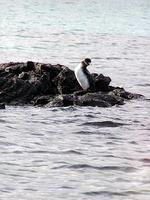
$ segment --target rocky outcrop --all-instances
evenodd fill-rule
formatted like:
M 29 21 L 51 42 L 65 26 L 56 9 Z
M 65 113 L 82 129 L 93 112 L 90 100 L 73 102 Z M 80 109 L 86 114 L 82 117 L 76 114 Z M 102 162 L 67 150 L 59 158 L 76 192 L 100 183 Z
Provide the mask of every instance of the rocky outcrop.
M 67 67 L 59 64 L 55 65 L 39 63 L 29 61 L 26 63 L 8 63 L 0 64 L 0 104 L 2 105 L 6 104 L 13 105 L 20 105 L 29 104 L 43 106 L 50 106 L 48 107 L 57 106 L 68 106 L 72 105 L 85 106 L 94 106 L 107 107 L 112 106 L 118 104 L 123 104 L 125 99 L 129 99 L 128 100 L 141 97 L 143 95 L 129 93 L 122 88 L 110 86 L 111 78 L 105 76 L 96 74 L 92 74 L 95 84 L 96 89 L 95 93 L 77 92 L 82 89 L 78 83 L 75 77 L 74 72 Z

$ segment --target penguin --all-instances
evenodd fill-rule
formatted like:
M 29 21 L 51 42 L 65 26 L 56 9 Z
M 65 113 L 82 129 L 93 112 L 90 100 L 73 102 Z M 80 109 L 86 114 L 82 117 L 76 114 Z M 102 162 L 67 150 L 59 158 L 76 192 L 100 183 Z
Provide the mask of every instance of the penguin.
M 87 69 L 87 68 L 90 64 L 91 63 L 91 59 L 90 58 L 86 58 L 79 64 L 78 64 L 74 71 L 75 72 L 75 76 L 78 82 L 84 91 L 93 92 L 95 91 L 95 84 L 92 76 L 88 70 Z

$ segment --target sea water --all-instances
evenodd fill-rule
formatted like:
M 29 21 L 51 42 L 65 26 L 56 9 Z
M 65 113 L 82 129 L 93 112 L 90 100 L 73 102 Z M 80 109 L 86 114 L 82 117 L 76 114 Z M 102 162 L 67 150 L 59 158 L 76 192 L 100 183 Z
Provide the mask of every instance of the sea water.
M 0 110 L 0 200 L 29 200 L 33 199 L 42 200 L 50 199 L 55 200 L 61 199 L 72 200 L 108 200 L 112 199 L 119 200 L 150 200 L 150 194 L 150 71 L 150 0 L 144 0 L 64 0 L 6 0 L 0 0 L 0 62 L 21 61 L 31 61 L 56 64 L 57 63 L 63 64 L 72 69 L 84 58 L 88 57 L 92 59 L 92 64 L 89 68 L 90 72 L 95 72 L 110 76 L 112 80 L 111 85 L 123 87 L 128 91 L 143 94 L 146 98 L 132 101 L 127 101 L 125 105 L 108 108 L 77 107 L 55 108 L 21 107 L 6 106 L 6 110 Z

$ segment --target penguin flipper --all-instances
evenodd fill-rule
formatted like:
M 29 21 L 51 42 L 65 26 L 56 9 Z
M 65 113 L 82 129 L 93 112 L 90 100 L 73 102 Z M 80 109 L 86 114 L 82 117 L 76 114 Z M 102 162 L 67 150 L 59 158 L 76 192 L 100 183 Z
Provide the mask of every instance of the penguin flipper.
M 86 75 L 88 79 L 89 84 L 89 88 L 86 90 L 89 92 L 95 92 L 96 91 L 94 78 L 92 76 L 89 71 L 85 68 L 84 67 L 84 72 Z

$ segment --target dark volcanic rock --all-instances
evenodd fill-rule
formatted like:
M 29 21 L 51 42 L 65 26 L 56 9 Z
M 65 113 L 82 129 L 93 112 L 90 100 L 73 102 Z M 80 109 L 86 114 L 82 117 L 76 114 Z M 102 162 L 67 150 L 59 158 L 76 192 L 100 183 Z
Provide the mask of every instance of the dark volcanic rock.
M 125 91 L 125 89 L 124 88 L 114 87 L 116 88 L 113 87 L 109 90 L 112 90 L 108 93 L 112 96 L 114 96 L 121 97 L 127 100 L 136 99 L 144 97 L 142 96 L 144 95 L 132 93 Z
M 58 107 L 63 106 L 70 106 L 74 105 L 81 106 L 91 106 L 96 107 L 94 106 L 103 107 L 109 107 L 117 104 L 118 105 L 123 105 L 124 103 L 124 99 L 120 97 L 111 95 L 110 94 L 106 94 L 102 92 L 98 92 L 96 93 L 87 93 L 81 96 L 71 94 L 67 94 L 59 95 L 54 98 L 46 106 L 50 107 L 54 107 L 54 106 Z
M 59 93 L 62 94 L 70 94 L 74 92 L 82 89 L 78 83 L 75 77 L 74 72 L 67 67 L 65 67 L 59 74 L 55 79 L 54 81 L 55 85 L 56 86 Z
M 0 109 L 5 109 L 5 104 L 4 103 L 0 103 Z
M 42 106 L 49 103 L 49 102 L 53 100 L 53 96 L 51 95 L 47 95 L 43 96 L 35 97 L 34 101 L 34 105 L 36 106 L 39 105 L 37 106 Z
M 109 87 L 108 87 L 111 81 L 111 79 L 112 78 L 108 77 L 105 76 L 101 74 L 95 77 L 95 83 L 96 91 L 100 91 L 107 92 L 109 91 Z
M 109 107 L 115 105 L 122 105 L 124 103 L 124 99 L 120 97 L 116 96 L 115 96 L 101 92 L 96 92 L 98 93 L 88 93 L 82 96 L 77 97 L 77 99 L 75 101 L 75 105 L 84 106 L 94 106 L 105 107 Z
M 95 81 L 96 93 L 89 93 L 81 91 L 79 92 L 77 91 L 82 90 L 75 77 L 74 72 L 67 67 L 59 64 L 55 65 L 39 63 L 29 61 L 26 63 L 11 63 L 13 62 L 8 63 L 0 64 L 0 102 L 2 106 L 6 104 L 20 105 L 29 104 L 41 106 L 70 106 L 74 105 L 83 106 L 96 106 L 105 107 L 112 106 L 118 104 L 123 104 L 124 100 L 128 98 L 128 100 L 141 97 L 141 95 L 129 93 L 122 88 L 110 86 L 111 79 L 105 76 L 96 74 L 92 74 L 93 78 Z
M 61 107 L 64 106 L 62 107 L 66 106 L 70 106 L 74 105 L 74 95 L 70 94 L 62 94 L 64 95 L 59 95 L 54 97 L 46 106 L 47 107 Z

